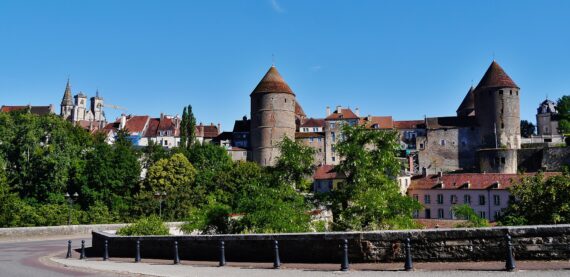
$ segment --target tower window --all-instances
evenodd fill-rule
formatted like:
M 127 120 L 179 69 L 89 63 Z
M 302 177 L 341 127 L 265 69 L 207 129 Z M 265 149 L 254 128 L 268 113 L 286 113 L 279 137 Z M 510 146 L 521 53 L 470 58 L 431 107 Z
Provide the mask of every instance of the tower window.
M 446 141 L 445 140 L 441 140 L 440 143 L 441 146 L 445 146 L 446 145 Z
M 503 130 L 504 126 L 504 123 L 501 123 L 501 127 Z
M 519 92 L 517 90 L 516 93 L 517 97 L 519 94 Z
M 510 91 L 510 95 L 512 96 L 513 95 L 513 91 L 511 89 Z
M 499 90 L 499 94 L 502 95 L 503 94 L 503 90 Z
M 287 101 L 286 97 L 284 100 L 285 104 Z

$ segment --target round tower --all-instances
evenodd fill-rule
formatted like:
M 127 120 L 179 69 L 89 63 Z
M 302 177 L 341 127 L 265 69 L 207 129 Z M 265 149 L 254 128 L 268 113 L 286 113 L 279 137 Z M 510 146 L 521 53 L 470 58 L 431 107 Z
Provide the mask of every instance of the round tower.
M 483 148 L 493 148 L 520 149 L 520 107 L 519 88 L 514 82 L 494 60 L 486 72 L 475 90 L 475 115 L 480 128 L 479 133 Z
M 250 133 L 252 156 L 253 161 L 263 166 L 272 166 L 276 163 L 279 153 L 278 145 L 282 140 L 286 136 L 293 140 L 295 135 L 295 114 L 296 102 L 295 95 L 274 66 L 272 66 L 265 75 L 250 95 L 251 101 L 251 129 Z

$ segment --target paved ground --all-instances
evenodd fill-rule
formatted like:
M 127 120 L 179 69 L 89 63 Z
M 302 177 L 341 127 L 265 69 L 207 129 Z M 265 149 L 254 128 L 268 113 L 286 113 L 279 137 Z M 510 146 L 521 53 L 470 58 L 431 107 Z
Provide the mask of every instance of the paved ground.
M 224 267 L 218 267 L 216 262 L 210 262 L 182 261 L 182 265 L 172 265 L 172 261 L 143 259 L 143 263 L 134 263 L 132 259 L 122 259 L 114 258 L 110 261 L 103 262 L 100 258 L 90 258 L 86 260 L 78 260 L 79 254 L 75 252 L 73 259 L 64 259 L 65 253 L 66 240 L 53 240 L 10 242 L 0 242 L 0 276 L 31 276 L 35 277 L 46 276 L 60 277 L 67 276 L 223 276 L 242 276 L 246 277 L 267 276 L 376 276 L 502 276 L 520 275 L 525 276 L 570 276 L 570 261 L 540 262 L 530 262 L 518 261 L 517 265 L 520 270 L 515 273 L 503 272 L 504 262 L 452 263 L 415 263 L 416 272 L 401 272 L 403 265 L 399 263 L 383 264 L 352 264 L 350 272 L 338 272 L 339 264 L 283 264 L 282 269 L 278 270 L 271 269 L 272 264 L 264 263 L 240 263 L 230 262 Z M 81 238 L 74 238 L 74 247 L 79 247 Z M 86 246 L 90 247 L 90 241 L 86 238 Z

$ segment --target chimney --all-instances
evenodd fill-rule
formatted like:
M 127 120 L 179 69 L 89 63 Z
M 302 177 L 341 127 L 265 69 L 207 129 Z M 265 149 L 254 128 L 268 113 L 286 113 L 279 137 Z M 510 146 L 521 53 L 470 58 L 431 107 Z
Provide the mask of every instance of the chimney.
M 367 119 L 366 117 L 367 121 L 371 121 L 372 120 L 372 116 L 371 115 L 367 115 Z
M 326 108 L 326 116 L 328 117 L 331 113 L 330 107 L 328 105 Z
M 247 116 L 244 115 L 242 119 L 244 121 L 248 120 L 247 119 Z
M 121 130 L 125 128 L 127 119 L 125 114 L 122 114 L 120 120 L 119 129 Z
M 336 112 L 339 113 L 343 112 L 342 111 L 342 107 L 341 106 L 337 106 L 336 108 Z
M 221 125 L 219 122 L 217 125 L 218 130 L 218 134 L 221 133 Z
M 360 113 L 359 115 L 360 112 L 358 106 L 357 108 L 356 106 L 355 111 L 356 116 L 360 117 Z
M 160 113 L 160 119 L 162 120 L 164 118 L 164 114 L 162 113 Z

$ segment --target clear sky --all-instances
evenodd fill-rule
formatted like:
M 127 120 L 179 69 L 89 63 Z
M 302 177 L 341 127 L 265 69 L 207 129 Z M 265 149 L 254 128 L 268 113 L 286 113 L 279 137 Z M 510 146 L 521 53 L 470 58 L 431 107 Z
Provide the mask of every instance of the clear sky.
M 360 108 L 361 115 L 392 115 L 396 120 L 420 119 L 426 116 L 453 115 L 471 84 L 476 85 L 494 57 L 521 88 L 521 118 L 533 121 L 537 106 L 547 95 L 551 100 L 570 93 L 570 1 L 499 1 L 495 0 L 459 1 L 333 1 L 299 0 L 155 1 L 53 0 L 47 1 L 1 0 L 0 5 L 0 105 L 36 105 L 55 104 L 58 112 L 66 81 L 69 74 L 74 94 L 81 91 L 92 97 L 97 87 L 107 103 L 126 107 L 129 113 L 140 115 L 180 114 L 184 105 L 192 104 L 198 121 L 221 123 L 224 130 L 231 130 L 234 120 L 249 114 L 249 95 L 270 66 L 274 53 L 276 66 L 294 91 L 308 116 L 323 118 L 326 106 L 340 105 Z M 122 112 L 106 109 L 108 120 L 112 120 Z

